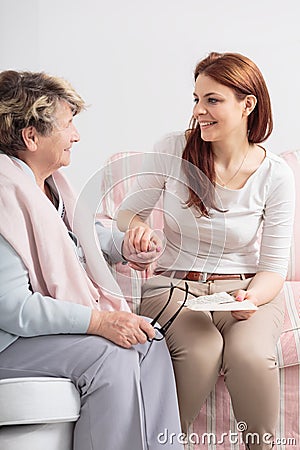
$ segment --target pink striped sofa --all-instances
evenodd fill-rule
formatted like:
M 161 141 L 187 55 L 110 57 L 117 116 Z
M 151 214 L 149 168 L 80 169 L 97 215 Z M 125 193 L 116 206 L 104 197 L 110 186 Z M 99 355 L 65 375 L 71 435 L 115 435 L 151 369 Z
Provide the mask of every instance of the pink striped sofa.
M 277 346 L 280 375 L 281 405 L 276 436 L 275 450 L 293 450 L 300 449 L 300 320 L 300 208 L 300 150 L 296 151 L 286 152 L 281 155 L 293 169 L 297 188 L 297 199 L 293 241 L 291 253 L 288 277 L 284 288 L 286 312 L 284 328 Z M 190 450 L 208 449 L 241 450 L 245 447 L 241 443 L 241 435 L 238 428 L 233 415 L 230 399 L 221 374 L 217 383 L 201 410 L 192 427 L 189 445 Z M 110 226 L 115 226 L 114 218 L 119 205 L 126 194 L 135 176 L 141 166 L 143 154 L 139 153 L 127 152 L 114 154 L 107 162 L 103 171 L 102 184 L 102 192 L 103 196 L 100 209 L 100 217 Z M 113 266 L 112 270 L 122 289 L 133 311 L 139 313 L 140 296 L 142 283 L 152 270 L 142 274 L 119 263 Z M 157 210 L 150 217 L 151 226 L 155 228 L 162 228 L 162 216 Z

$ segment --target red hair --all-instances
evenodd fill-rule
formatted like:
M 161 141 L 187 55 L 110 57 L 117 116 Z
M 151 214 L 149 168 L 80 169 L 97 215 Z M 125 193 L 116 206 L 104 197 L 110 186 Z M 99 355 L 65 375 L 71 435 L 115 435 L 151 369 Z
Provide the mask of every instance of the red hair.
M 194 79 L 196 80 L 199 74 L 204 74 L 212 78 L 217 82 L 230 88 L 233 90 L 238 100 L 242 100 L 248 95 L 254 95 L 257 100 L 256 106 L 248 117 L 248 139 L 249 143 L 261 143 L 269 137 L 273 128 L 273 123 L 270 98 L 266 84 L 262 75 L 258 68 L 251 60 L 244 56 L 236 53 L 220 53 L 212 52 L 204 59 L 197 64 L 194 73 Z M 182 158 L 188 161 L 197 167 L 208 179 L 207 186 L 204 197 L 200 198 L 194 189 L 189 188 L 189 198 L 187 202 L 187 207 L 194 206 L 204 215 L 208 217 L 210 208 L 218 209 L 216 206 L 214 192 L 215 180 L 214 159 L 210 141 L 209 143 L 202 140 L 200 127 L 195 118 L 192 118 L 189 129 L 186 131 L 187 143 Z M 195 177 L 191 174 L 187 173 L 188 178 L 191 186 L 195 185 Z

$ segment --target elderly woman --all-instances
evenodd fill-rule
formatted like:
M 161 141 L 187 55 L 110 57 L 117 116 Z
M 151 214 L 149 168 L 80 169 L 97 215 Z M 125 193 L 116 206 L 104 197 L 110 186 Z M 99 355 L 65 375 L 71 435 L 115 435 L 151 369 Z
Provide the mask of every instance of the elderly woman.
M 72 228 L 75 198 L 65 178 L 57 169 L 70 164 L 70 153 L 73 143 L 80 140 L 72 118 L 84 108 L 84 101 L 66 81 L 40 73 L 5 71 L 0 74 L 0 206 L 1 212 L 0 235 L 0 378 L 35 376 L 67 377 L 73 381 L 81 396 L 81 414 L 75 428 L 74 450 L 132 450 L 160 448 L 158 435 L 166 429 L 177 434 L 180 430 L 175 386 L 170 358 L 164 342 L 148 342 L 154 335 L 154 330 L 147 320 L 131 313 L 101 254 L 92 255 L 86 246 L 84 233 L 75 234 Z M 97 224 L 97 234 L 106 249 L 114 248 L 103 227 Z M 126 235 L 123 244 L 123 255 L 130 257 Z M 176 442 L 163 448 L 179 449 L 183 447 Z M 116 259 L 117 249 L 111 257 Z

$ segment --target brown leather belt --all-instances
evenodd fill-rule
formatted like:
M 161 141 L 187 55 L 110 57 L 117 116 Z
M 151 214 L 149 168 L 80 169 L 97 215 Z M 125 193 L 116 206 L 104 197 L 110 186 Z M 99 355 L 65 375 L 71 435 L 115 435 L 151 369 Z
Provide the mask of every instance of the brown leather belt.
M 224 280 L 236 280 L 234 279 L 242 280 L 254 277 L 256 273 L 251 273 L 229 274 L 211 274 L 199 272 L 189 271 L 168 271 L 158 270 L 153 273 L 156 275 L 161 275 L 181 279 L 192 281 L 200 281 L 204 283 L 209 281 Z

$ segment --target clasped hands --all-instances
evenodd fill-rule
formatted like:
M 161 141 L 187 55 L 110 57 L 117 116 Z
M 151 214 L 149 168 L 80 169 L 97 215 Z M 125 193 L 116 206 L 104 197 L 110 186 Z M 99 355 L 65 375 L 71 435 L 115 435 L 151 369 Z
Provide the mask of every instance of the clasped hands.
M 147 226 L 139 226 L 127 230 L 124 236 L 122 251 L 124 258 L 128 261 L 128 265 L 132 268 L 138 270 L 145 270 L 160 256 L 163 246 L 163 239 L 159 236 L 160 232 L 156 232 Z

